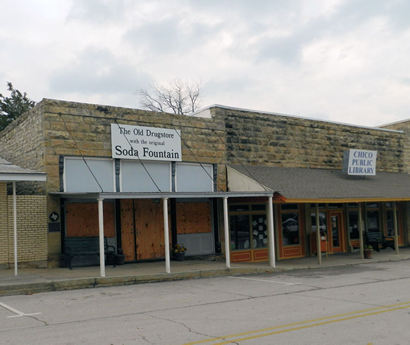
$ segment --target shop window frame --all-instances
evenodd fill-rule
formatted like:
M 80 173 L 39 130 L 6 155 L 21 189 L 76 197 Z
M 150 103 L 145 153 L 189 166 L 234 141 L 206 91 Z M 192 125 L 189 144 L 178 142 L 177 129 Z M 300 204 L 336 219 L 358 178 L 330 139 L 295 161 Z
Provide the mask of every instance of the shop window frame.
M 251 203 L 248 202 L 244 203 L 236 202 L 234 203 L 230 203 L 228 207 L 233 206 L 240 205 L 247 206 L 248 209 L 243 211 L 233 211 L 229 210 L 229 219 L 230 239 L 231 242 L 231 234 L 232 230 L 231 223 L 231 216 L 244 215 L 248 216 L 248 220 L 249 240 L 250 243 L 249 248 L 232 249 L 230 243 L 230 249 L 232 252 L 252 250 L 261 250 L 268 249 L 268 242 L 265 247 L 261 247 L 253 248 L 253 240 L 254 238 L 252 226 L 252 216 L 259 216 L 261 215 L 265 217 L 266 226 L 267 228 L 267 220 L 268 222 L 267 214 L 267 210 L 266 203 L 257 202 Z M 266 208 L 263 210 L 252 210 L 252 206 L 256 206 L 255 205 L 260 206 L 262 205 Z M 268 231 L 268 229 L 265 230 Z
M 279 215 L 278 219 L 280 234 L 280 244 L 283 248 L 290 247 L 300 246 L 304 246 L 304 236 L 303 231 L 304 223 L 302 217 L 303 217 L 303 213 L 301 209 L 301 204 L 294 204 L 297 208 L 282 209 L 282 205 L 287 205 L 285 204 L 280 204 L 279 209 L 278 207 Z M 283 228 L 282 215 L 285 214 L 289 214 L 291 213 L 297 213 L 298 221 L 298 243 L 286 244 L 283 243 L 284 236 L 283 233 Z
M 64 192 L 67 192 L 67 161 L 71 160 L 84 161 L 84 160 L 88 162 L 91 161 L 110 161 L 112 164 L 113 177 L 112 182 L 113 192 L 117 192 L 116 180 L 115 163 L 115 159 L 108 157 L 80 156 L 64 156 L 63 159 L 63 165 L 64 163 L 63 170 L 62 178 L 63 180 L 63 188 Z M 87 170 L 89 169 L 86 166 Z
M 167 161 L 143 160 L 134 160 L 120 159 L 119 180 L 119 184 L 120 192 L 124 192 L 123 179 L 123 167 L 124 161 L 130 161 L 137 164 L 141 164 L 141 166 L 143 165 L 140 163 L 146 164 L 150 164 L 152 163 L 160 165 L 160 164 L 167 165 L 168 165 L 169 171 L 169 189 L 161 192 L 171 192 L 172 190 L 172 169 L 171 162 Z M 134 178 L 138 178 L 137 174 Z M 155 189 L 154 193 L 155 192 L 159 192 Z M 148 172 L 150 172 L 148 168 L 147 167 Z M 155 178 L 153 178 L 156 183 Z M 144 172 L 146 170 L 142 167 L 144 169 Z M 149 175 L 148 178 L 150 179 Z

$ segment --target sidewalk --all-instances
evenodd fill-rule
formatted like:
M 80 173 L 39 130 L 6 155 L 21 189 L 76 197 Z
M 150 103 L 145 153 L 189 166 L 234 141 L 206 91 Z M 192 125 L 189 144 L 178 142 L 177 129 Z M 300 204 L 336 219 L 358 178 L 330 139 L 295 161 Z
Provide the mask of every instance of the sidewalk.
M 56 291 L 85 288 L 126 285 L 154 282 L 236 275 L 281 272 L 291 270 L 312 269 L 373 263 L 406 260 L 410 260 L 410 248 L 401 248 L 399 256 L 389 248 L 373 253 L 373 259 L 361 259 L 359 254 L 337 255 L 323 256 L 321 266 L 318 265 L 316 257 L 278 261 L 274 269 L 266 263 L 232 263 L 230 269 L 226 269 L 224 261 L 197 260 L 171 261 L 171 274 L 165 273 L 165 265 L 164 261 L 120 265 L 116 267 L 106 266 L 106 278 L 99 277 L 99 266 L 87 267 L 76 267 L 71 270 L 67 268 L 27 269 L 20 269 L 18 277 L 14 277 L 14 269 L 0 269 L 0 296 L 10 295 L 27 294 L 50 291 Z

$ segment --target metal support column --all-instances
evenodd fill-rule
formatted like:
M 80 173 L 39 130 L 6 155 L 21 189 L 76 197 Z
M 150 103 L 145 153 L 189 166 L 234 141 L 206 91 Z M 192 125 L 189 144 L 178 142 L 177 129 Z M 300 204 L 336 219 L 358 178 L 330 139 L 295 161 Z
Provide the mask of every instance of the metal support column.
M 273 200 L 272 196 L 269 196 L 268 201 L 268 229 L 269 249 L 269 259 L 270 265 L 273 269 L 274 268 L 276 267 L 275 256 L 275 249 L 274 228 L 273 207 Z
M 226 267 L 226 268 L 230 268 L 231 267 L 230 260 L 230 242 L 229 229 L 228 212 L 228 208 L 227 197 L 224 197 L 223 200 L 224 221 L 224 227 L 225 247 Z
M 105 277 L 105 261 L 104 234 L 104 226 L 103 205 L 103 198 L 99 198 L 98 201 L 98 208 L 99 228 L 99 243 L 100 263 L 100 275 L 101 277 Z
M 399 255 L 399 254 L 398 231 L 397 213 L 397 209 L 396 202 L 394 202 L 393 205 L 393 213 L 394 231 L 394 242 L 396 254 Z
M 17 237 L 17 216 L 16 195 L 16 182 L 14 181 L 12 182 L 13 190 L 13 230 L 14 250 L 14 275 L 17 276 L 18 274 L 18 258 Z
M 170 273 L 170 257 L 169 238 L 169 234 L 168 213 L 168 198 L 163 198 L 163 207 L 164 227 L 164 236 L 165 256 L 165 269 L 166 273 Z
M 321 242 L 320 225 L 319 206 L 320 205 L 316 204 L 316 241 L 317 251 L 318 263 L 320 266 L 322 262 L 321 247 Z
M 359 231 L 360 249 L 360 254 L 362 259 L 364 259 L 364 241 L 363 237 L 364 233 L 364 226 L 362 212 L 362 206 L 360 202 L 358 205 L 358 213 Z

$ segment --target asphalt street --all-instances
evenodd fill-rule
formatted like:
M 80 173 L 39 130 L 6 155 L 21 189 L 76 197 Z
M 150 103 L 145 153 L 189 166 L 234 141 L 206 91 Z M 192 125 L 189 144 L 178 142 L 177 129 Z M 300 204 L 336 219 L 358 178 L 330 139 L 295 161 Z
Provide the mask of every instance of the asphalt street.
M 405 261 L 294 271 L 283 273 L 203 279 L 45 293 L 31 295 L 0 297 L 0 344 L 53 344 L 156 344 L 160 345 L 229 344 L 253 345 L 274 344 L 338 345 L 353 344 L 368 345 L 395 344 L 410 345 L 410 261 Z

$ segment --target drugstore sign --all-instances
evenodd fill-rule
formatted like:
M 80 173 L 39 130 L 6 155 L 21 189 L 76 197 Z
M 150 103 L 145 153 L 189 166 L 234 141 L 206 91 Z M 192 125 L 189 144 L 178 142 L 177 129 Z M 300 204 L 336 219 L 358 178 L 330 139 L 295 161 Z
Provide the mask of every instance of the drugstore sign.
M 117 124 L 111 124 L 111 133 L 112 155 L 113 158 L 127 159 L 146 160 L 175 161 L 182 161 L 181 146 L 181 135 L 180 130 L 163 128 L 136 126 Z
M 372 176 L 376 175 L 376 167 L 377 151 L 364 150 L 354 149 L 350 149 L 344 153 L 344 172 L 349 175 L 366 176 Z

